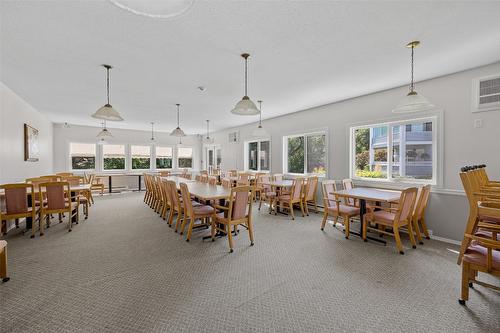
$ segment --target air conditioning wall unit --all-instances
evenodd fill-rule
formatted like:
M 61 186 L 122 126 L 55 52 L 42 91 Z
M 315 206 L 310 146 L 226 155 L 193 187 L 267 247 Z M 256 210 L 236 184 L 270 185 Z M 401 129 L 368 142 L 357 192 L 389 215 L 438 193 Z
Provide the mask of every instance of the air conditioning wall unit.
M 500 110 L 500 74 L 479 78 L 473 80 L 472 88 L 472 112 L 495 111 Z
M 228 139 L 229 143 L 238 143 L 239 141 L 239 131 L 234 131 L 236 132 L 232 132 L 228 134 Z

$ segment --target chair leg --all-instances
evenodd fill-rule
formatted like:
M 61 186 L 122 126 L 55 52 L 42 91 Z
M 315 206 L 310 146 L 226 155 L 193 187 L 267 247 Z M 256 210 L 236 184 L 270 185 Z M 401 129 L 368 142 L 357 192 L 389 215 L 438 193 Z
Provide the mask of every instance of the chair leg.
M 6 245 L 0 253 L 0 277 L 2 280 L 2 282 L 6 282 L 9 281 L 7 265 L 7 248 Z
M 39 216 L 40 220 L 39 222 L 40 224 L 40 232 L 39 230 L 40 236 L 43 236 L 44 234 L 44 224 L 46 216 L 44 214 L 40 213 L 40 218 Z
M 213 243 L 215 240 L 216 226 L 215 222 L 215 218 L 212 217 L 211 222 L 211 237 Z
M 322 222 L 321 225 L 321 230 L 324 230 L 324 226 L 325 227 L 328 216 L 328 211 L 329 210 L 325 209 Z
M 189 222 L 187 234 L 186 241 L 189 242 L 191 237 L 194 223 L 195 222 L 195 218 L 192 217 L 188 219 L 191 221 Z M 182 230 L 181 235 L 184 231 L 184 228 L 182 228 Z
M 305 206 L 306 207 L 302 208 L 302 200 L 300 203 L 303 216 L 304 216 L 304 210 L 307 216 L 309 216 L 309 212 L 307 202 L 306 200 L 303 201 Z
M 398 249 L 400 254 L 404 254 L 404 248 L 403 248 L 400 236 L 399 231 L 397 226 L 394 226 L 393 229 L 394 236 L 396 241 L 396 245 Z
M 318 213 L 318 209 L 317 204 L 315 199 L 314 201 L 315 213 Z
M 419 223 L 422 227 L 423 232 L 426 237 L 426 239 L 430 239 L 430 235 L 427 228 L 425 221 L 425 217 L 422 217 L 419 222 Z
M 412 244 L 412 248 L 416 248 L 415 236 L 414 235 L 412 223 L 413 222 L 409 221 L 407 226 L 410 240 Z
M 251 241 L 250 245 L 253 246 L 254 244 L 254 239 L 253 228 L 253 224 L 251 220 L 249 220 L 247 225 L 249 234 L 250 241 Z
M 412 222 L 413 223 L 412 227 L 416 235 L 417 240 L 420 245 L 424 244 L 423 241 L 422 237 L 418 223 L 419 222 L 415 219 L 413 219 Z
M 465 303 L 469 298 L 469 274 L 470 270 L 469 265 L 470 264 L 464 263 L 462 265 L 462 272 L 461 293 L 461 297 L 458 302 L 462 305 L 465 305 Z
M 350 229 L 350 218 L 347 216 L 345 216 L 343 217 L 345 229 L 345 238 L 348 239 L 349 239 Z
M 366 237 L 367 235 L 367 226 L 368 220 L 367 222 L 365 217 L 364 216 L 361 222 L 362 224 L 362 238 L 366 243 L 367 239 Z
M 288 206 L 289 206 L 290 214 L 292 218 L 292 220 L 295 220 L 294 210 L 293 203 L 289 203 Z
M 226 224 L 226 228 L 228 240 L 229 241 L 230 253 L 234 252 L 233 251 L 233 240 L 231 230 L 231 226 L 228 224 Z

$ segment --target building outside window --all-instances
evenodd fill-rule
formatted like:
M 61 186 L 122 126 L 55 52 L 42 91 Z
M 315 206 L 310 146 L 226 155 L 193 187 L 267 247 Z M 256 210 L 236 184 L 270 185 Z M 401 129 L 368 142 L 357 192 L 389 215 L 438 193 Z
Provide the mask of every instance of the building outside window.
M 353 147 L 354 163 L 353 168 L 354 172 L 353 177 L 364 178 L 387 179 L 391 180 L 400 179 L 409 179 L 427 181 L 431 181 L 435 179 L 434 155 L 435 143 L 433 132 L 435 125 L 435 118 L 420 120 L 413 120 L 401 122 L 351 128 Z
M 171 169 L 172 167 L 173 155 L 173 151 L 172 147 L 162 147 L 156 146 L 156 169 Z
M 142 146 L 132 145 L 131 148 L 131 168 L 135 170 L 141 170 L 150 169 L 150 158 L 151 150 L 150 152 L 151 147 L 149 146 Z
M 125 170 L 125 159 L 126 161 L 125 146 L 123 145 L 114 145 L 106 144 L 102 145 L 103 157 L 103 170 Z
M 78 143 L 70 143 L 69 151 L 71 166 L 71 170 L 94 170 L 96 166 L 96 144 Z
M 327 169 L 327 156 L 326 133 L 322 132 L 317 133 L 313 133 L 289 136 L 284 137 L 284 149 L 285 153 L 284 168 L 284 173 L 295 174 L 310 174 L 322 176 L 326 175 Z
M 193 166 L 193 149 L 190 147 L 178 147 L 177 154 L 178 169 L 179 168 L 192 168 Z

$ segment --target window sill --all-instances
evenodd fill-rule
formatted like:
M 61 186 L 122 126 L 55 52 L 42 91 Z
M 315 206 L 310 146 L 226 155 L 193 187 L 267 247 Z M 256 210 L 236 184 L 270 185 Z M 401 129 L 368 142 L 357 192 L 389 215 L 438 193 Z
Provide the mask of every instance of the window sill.
M 293 178 L 291 179 L 298 177 L 313 177 L 315 176 L 321 179 L 326 178 L 328 177 L 325 175 L 311 174 L 307 174 L 289 173 L 285 173 L 284 176 L 286 178 Z
M 383 185 L 384 187 L 394 189 L 400 189 L 412 186 L 423 186 L 427 185 L 436 186 L 435 182 L 429 181 L 420 181 L 402 180 L 394 181 L 396 180 L 378 179 L 369 179 L 365 178 L 353 177 L 352 180 L 356 183 L 364 186 L 371 187 Z

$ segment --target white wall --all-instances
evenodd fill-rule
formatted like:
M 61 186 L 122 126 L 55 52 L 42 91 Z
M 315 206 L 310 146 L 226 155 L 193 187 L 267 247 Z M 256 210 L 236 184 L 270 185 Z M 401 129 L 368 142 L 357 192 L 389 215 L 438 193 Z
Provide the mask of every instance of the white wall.
M 4 84 L 0 81 L 0 183 L 5 183 L 23 181 L 28 178 L 46 174 L 51 174 L 53 171 L 53 129 L 52 122 L 26 102 Z M 25 123 L 39 130 L 39 140 L 40 158 L 38 162 L 30 162 L 24 161 L 24 123 Z
M 415 89 L 442 110 L 443 133 L 439 133 L 443 139 L 443 159 L 441 184 L 433 196 L 440 195 L 449 197 L 460 193 L 462 187 L 458 173 L 462 165 L 486 163 L 490 178 L 500 179 L 500 155 L 498 145 L 498 135 L 500 123 L 500 111 L 471 113 L 472 79 L 500 73 L 500 62 L 494 64 L 418 83 Z M 329 136 L 329 158 L 328 179 L 340 179 L 349 177 L 349 126 L 371 121 L 375 122 L 399 119 L 391 111 L 398 102 L 407 92 L 408 87 L 401 87 L 323 106 L 263 121 L 263 126 L 271 135 L 272 156 L 271 167 L 273 173 L 282 173 L 283 148 L 282 141 L 283 136 L 299 132 L 307 132 L 319 129 L 327 129 Z M 466 207 L 465 197 L 459 198 L 437 198 L 431 201 L 429 224 L 439 236 L 458 240 L 462 238 L 466 214 L 461 208 Z M 225 169 L 237 168 L 242 169 L 244 164 L 243 147 L 244 141 L 252 138 L 250 134 L 257 123 L 214 133 L 215 143 L 222 146 L 222 162 Z M 240 143 L 228 143 L 228 133 L 236 130 L 240 131 Z M 473 128 L 474 119 L 483 119 L 483 128 Z M 454 209 L 464 214 L 452 216 L 446 212 Z M 410 119 L 416 115 L 407 115 Z
M 84 143 L 97 143 L 96 136 L 101 129 L 98 127 L 93 127 L 72 125 L 68 128 L 64 128 L 61 124 L 54 124 L 54 168 L 55 172 L 70 171 L 69 146 L 69 142 Z M 193 170 L 196 171 L 200 169 L 201 157 L 201 141 L 199 136 L 187 136 L 182 139 L 182 145 L 179 145 L 179 139 L 171 136 L 167 133 L 159 132 L 155 132 L 155 144 L 159 146 L 174 146 L 174 151 L 177 146 L 193 148 Z M 141 145 L 151 145 L 151 131 L 145 131 L 118 129 L 109 129 L 113 136 L 109 141 L 110 144 Z M 132 171 L 127 164 L 128 171 Z

